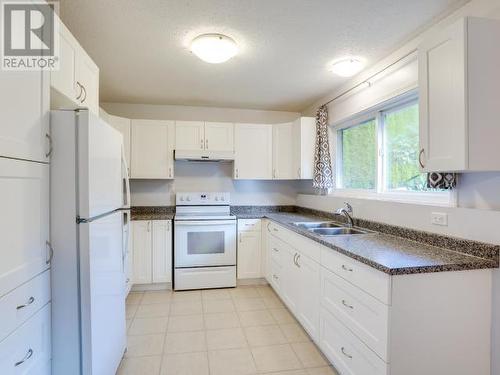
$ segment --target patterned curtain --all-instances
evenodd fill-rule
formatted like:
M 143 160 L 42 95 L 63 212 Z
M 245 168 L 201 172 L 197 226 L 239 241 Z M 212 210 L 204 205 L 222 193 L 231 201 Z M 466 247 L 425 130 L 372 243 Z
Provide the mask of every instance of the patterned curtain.
M 458 175 L 455 173 L 438 173 L 435 172 L 427 174 L 427 184 L 428 188 L 445 189 L 447 190 L 455 188 L 457 184 Z
M 316 116 L 316 140 L 315 149 L 314 168 L 313 187 L 321 189 L 333 188 L 333 177 L 329 143 L 328 134 L 328 110 L 326 106 L 321 106 L 318 110 Z

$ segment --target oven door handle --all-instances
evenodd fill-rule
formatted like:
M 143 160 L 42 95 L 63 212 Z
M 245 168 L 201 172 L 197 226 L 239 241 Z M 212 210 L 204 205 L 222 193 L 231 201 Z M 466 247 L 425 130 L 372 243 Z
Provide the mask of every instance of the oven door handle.
M 194 225 L 201 226 L 206 226 L 227 225 L 236 225 L 236 220 L 207 220 L 193 221 L 189 221 L 185 220 L 187 221 L 176 221 L 174 222 L 175 226 L 190 226 Z

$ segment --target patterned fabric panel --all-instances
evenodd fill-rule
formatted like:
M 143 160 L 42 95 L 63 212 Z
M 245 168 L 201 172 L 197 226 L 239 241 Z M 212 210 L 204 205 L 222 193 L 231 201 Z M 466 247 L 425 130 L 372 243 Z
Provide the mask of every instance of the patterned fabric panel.
M 326 106 L 322 106 L 317 110 L 316 121 L 316 142 L 315 147 L 314 170 L 313 187 L 321 189 L 333 188 L 333 178 L 331 158 L 328 136 L 328 110 Z
M 458 175 L 455 173 L 441 173 L 433 172 L 427 174 L 427 184 L 428 188 L 445 189 L 452 189 L 456 187 L 457 183 Z

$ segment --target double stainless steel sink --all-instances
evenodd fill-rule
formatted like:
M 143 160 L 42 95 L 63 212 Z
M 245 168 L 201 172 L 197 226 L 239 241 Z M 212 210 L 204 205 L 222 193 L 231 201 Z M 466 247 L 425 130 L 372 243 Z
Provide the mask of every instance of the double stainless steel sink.
M 297 222 L 291 223 L 300 228 L 305 229 L 309 231 L 317 234 L 321 236 L 330 236 L 349 235 L 353 235 L 373 233 L 370 231 L 364 230 L 357 228 L 347 227 L 335 222 L 327 221 L 329 222 Z

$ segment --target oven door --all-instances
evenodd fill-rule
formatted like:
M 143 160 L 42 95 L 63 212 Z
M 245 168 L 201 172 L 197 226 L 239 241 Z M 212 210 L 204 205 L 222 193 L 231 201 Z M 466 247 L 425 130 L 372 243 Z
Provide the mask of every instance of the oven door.
M 231 266 L 236 264 L 236 220 L 200 220 L 192 221 L 188 220 L 186 221 L 175 221 L 175 236 L 174 240 L 175 256 L 174 262 L 176 268 L 189 267 L 215 266 Z

